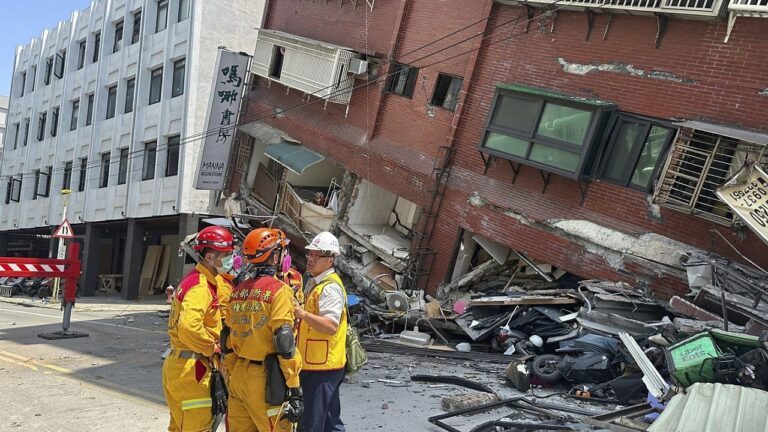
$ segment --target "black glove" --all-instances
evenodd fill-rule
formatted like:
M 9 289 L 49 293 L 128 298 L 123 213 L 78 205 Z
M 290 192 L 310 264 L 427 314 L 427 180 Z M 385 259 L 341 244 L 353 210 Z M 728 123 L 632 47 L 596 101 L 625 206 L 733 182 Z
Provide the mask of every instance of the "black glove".
M 285 416 L 291 423 L 297 423 L 303 415 L 304 411 L 303 392 L 301 387 L 295 387 L 293 388 L 289 388 L 287 394 L 288 397 Z

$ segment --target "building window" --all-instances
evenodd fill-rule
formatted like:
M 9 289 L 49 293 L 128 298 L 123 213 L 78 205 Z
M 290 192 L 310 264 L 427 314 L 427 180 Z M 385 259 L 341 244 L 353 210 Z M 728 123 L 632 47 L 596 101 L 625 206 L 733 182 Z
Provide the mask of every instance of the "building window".
M 49 197 L 50 193 L 51 175 L 52 171 L 52 167 L 48 166 L 46 172 L 39 171 L 39 169 L 36 173 L 36 183 L 35 188 L 34 195 L 33 199 L 36 199 L 36 196 Z
M 132 78 L 126 81 L 126 93 L 125 100 L 124 113 L 129 113 L 133 111 L 134 104 L 135 86 L 135 78 Z
M 9 182 L 8 191 L 8 197 L 5 202 L 13 201 L 14 202 L 20 202 L 21 195 L 22 181 L 22 175 L 18 175 L 19 178 L 11 178 Z
M 38 141 L 42 141 L 44 138 L 46 124 L 47 116 L 47 112 L 43 112 L 39 114 L 38 122 L 37 139 Z
M 65 66 L 66 55 L 66 51 L 64 50 L 56 55 L 55 61 L 54 76 L 60 79 L 63 78 Z
M 120 185 L 125 184 L 127 179 L 128 160 L 129 148 L 124 148 L 120 150 L 120 155 L 118 171 L 118 180 L 117 184 Z
M 52 137 L 55 137 L 57 134 L 58 125 L 59 121 L 59 114 L 60 108 L 55 106 L 52 110 L 52 117 L 51 128 L 50 133 Z
M 93 116 L 94 102 L 94 94 L 90 94 L 89 96 L 88 94 L 87 110 L 86 115 L 86 126 L 91 125 L 92 123 Z
M 32 191 L 32 197 L 31 195 L 32 200 L 36 200 L 36 199 L 38 195 L 38 190 L 40 183 L 40 170 L 35 170 L 34 173 L 34 185 Z
M 157 146 L 157 141 L 153 141 L 145 143 L 144 150 L 143 168 L 142 179 L 145 180 L 154 179 L 155 175 L 156 156 Z
M 601 178 L 632 188 L 648 192 L 651 188 L 652 180 L 674 134 L 675 130 L 671 127 L 654 121 L 627 115 L 620 115 L 616 121 L 600 167 L 600 174 Z
M 132 33 L 131 44 L 135 44 L 139 41 L 141 24 L 141 11 L 138 11 L 133 14 L 133 22 Z
M 551 172 L 573 179 L 582 179 L 589 176 L 598 144 L 608 120 L 615 107 L 609 103 L 564 95 L 546 90 L 516 85 L 502 85 L 497 89 L 487 122 L 486 133 L 480 147 L 481 152 L 533 166 L 544 171 Z
M 24 95 L 26 84 L 26 79 L 27 75 L 26 71 L 22 72 L 21 73 L 21 83 L 20 88 L 19 97 L 23 97 Z
M 106 113 L 106 119 L 110 119 L 114 117 L 116 108 L 117 90 L 117 85 L 113 85 L 108 88 L 107 108 Z
M 114 36 L 113 49 L 113 53 L 120 51 L 123 37 L 124 22 L 125 21 L 121 20 L 116 23 L 115 22 Z
M 93 52 L 91 60 L 92 64 L 93 63 L 97 62 L 99 58 L 100 44 L 100 39 L 101 35 L 100 32 L 96 32 L 93 37 L 94 43 Z
M 49 85 L 51 80 L 51 76 L 53 71 L 53 57 L 50 57 L 46 59 L 44 82 L 45 85 Z
M 30 126 L 30 118 L 26 118 L 25 120 L 24 131 L 23 142 L 23 146 L 27 146 Z
M 110 153 L 108 152 L 101 155 L 101 165 L 99 185 L 100 188 L 104 188 L 108 186 L 109 175 L 110 161 Z
M 82 69 L 84 66 L 85 59 L 86 53 L 87 41 L 88 40 L 84 39 L 83 40 L 79 42 L 78 50 L 77 69 L 78 70 Z
M 176 21 L 181 22 L 189 18 L 189 10 L 190 4 L 189 0 L 179 0 L 178 19 Z
M 679 133 L 669 152 L 656 189 L 655 202 L 670 208 L 692 214 L 719 223 L 728 225 L 732 223 L 733 216 L 728 206 L 716 196 L 716 189 L 724 183 L 749 161 L 757 163 L 764 166 L 768 161 L 766 153 L 766 145 L 751 141 L 753 134 L 734 129 L 708 125 L 696 122 L 694 126 L 683 123 Z M 718 132 L 710 132 L 706 129 L 711 129 Z
M 285 52 L 285 48 L 274 44 L 273 48 L 272 59 L 269 70 L 269 77 L 277 79 L 280 79 Z
M 390 93 L 394 93 L 408 98 L 412 98 L 418 74 L 418 68 L 403 64 L 395 63 L 390 73 L 386 87 L 386 91 Z
M 63 174 L 62 185 L 62 189 L 69 189 L 71 185 L 72 171 L 73 163 L 71 160 L 70 162 L 66 162 L 64 167 Z
M 35 88 L 36 74 L 36 66 L 32 65 L 30 69 L 31 71 L 30 76 L 31 74 L 30 87 L 30 93 L 34 92 Z
M 18 146 L 18 140 L 20 133 L 20 122 L 19 124 L 18 122 L 14 124 L 14 144 L 13 149 L 16 150 Z
M 163 73 L 163 69 L 164 68 L 160 67 L 151 71 L 150 87 L 149 100 L 149 105 L 159 102 L 161 98 L 162 83 Z
M 439 74 L 431 100 L 431 105 L 441 107 L 450 111 L 455 111 L 458 101 L 459 95 L 463 82 L 463 78 L 444 74 Z
M 181 96 L 184 92 L 185 70 L 185 59 L 181 59 L 174 62 L 173 70 L 172 85 L 172 97 Z
M 77 99 L 72 101 L 72 107 L 70 125 L 70 130 L 74 130 L 77 129 L 78 124 L 79 108 L 79 99 Z
M 167 177 L 174 176 L 178 174 L 179 155 L 180 145 L 180 135 L 176 135 L 168 138 L 167 149 L 166 165 L 165 176 Z
M 168 8 L 168 0 L 158 0 L 157 3 L 157 7 L 156 24 L 155 33 L 161 32 L 167 28 Z
M 86 181 L 87 167 L 87 163 L 88 159 L 83 157 L 80 161 L 79 177 L 78 186 L 78 191 L 83 192 L 85 189 Z

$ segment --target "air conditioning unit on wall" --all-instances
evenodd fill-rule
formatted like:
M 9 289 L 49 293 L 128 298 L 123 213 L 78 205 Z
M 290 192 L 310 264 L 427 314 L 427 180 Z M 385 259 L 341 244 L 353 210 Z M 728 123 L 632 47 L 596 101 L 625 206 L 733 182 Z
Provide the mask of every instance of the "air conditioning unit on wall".
M 368 67 L 368 63 L 366 60 L 355 58 L 351 58 L 349 63 L 348 72 L 352 74 L 359 75 L 367 73 Z

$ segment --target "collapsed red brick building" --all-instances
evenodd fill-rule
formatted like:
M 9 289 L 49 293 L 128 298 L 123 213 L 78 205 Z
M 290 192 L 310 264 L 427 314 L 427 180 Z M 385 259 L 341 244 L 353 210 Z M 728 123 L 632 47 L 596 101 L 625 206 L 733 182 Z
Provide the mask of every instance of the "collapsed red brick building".
M 748 161 L 765 165 L 768 140 L 768 10 L 764 0 L 624 2 L 613 3 L 553 0 L 527 2 L 479 0 L 313 1 L 269 1 L 252 64 L 253 82 L 235 150 L 237 157 L 229 190 L 250 194 L 262 212 L 281 212 L 304 233 L 333 227 L 362 252 L 374 250 L 379 259 L 404 275 L 404 283 L 434 292 L 472 267 L 477 244 L 490 250 L 509 250 L 581 277 L 625 281 L 648 288 L 662 299 L 688 292 L 687 280 L 679 259 L 682 252 L 694 249 L 743 262 L 743 255 L 762 267 L 768 266 L 768 247 L 717 198 L 714 190 Z M 284 160 L 285 170 L 275 163 L 299 142 L 311 161 Z M 334 209 L 327 214 L 300 206 L 323 188 L 317 207 Z

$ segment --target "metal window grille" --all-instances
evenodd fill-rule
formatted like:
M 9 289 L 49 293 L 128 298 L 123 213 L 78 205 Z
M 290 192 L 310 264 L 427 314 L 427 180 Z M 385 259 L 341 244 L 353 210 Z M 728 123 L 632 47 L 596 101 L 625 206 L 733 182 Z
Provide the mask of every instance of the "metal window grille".
M 666 162 L 663 173 L 656 190 L 654 201 L 659 204 L 672 209 L 685 212 L 722 224 L 732 225 L 734 218 L 728 207 L 716 196 L 715 190 L 748 161 L 757 161 L 762 164 L 768 162 L 765 145 L 754 143 L 712 133 L 688 128 L 681 128 L 680 132 Z

